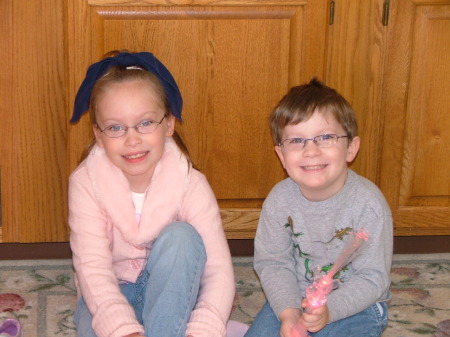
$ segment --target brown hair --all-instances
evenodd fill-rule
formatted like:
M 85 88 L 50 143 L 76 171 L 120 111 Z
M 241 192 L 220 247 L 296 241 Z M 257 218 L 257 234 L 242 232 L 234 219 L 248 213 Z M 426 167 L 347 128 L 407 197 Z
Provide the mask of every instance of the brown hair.
M 289 92 L 285 95 L 270 114 L 269 118 L 273 141 L 277 146 L 282 142 L 282 132 L 287 125 L 295 125 L 310 118 L 316 110 L 331 113 L 337 121 L 343 128 L 350 141 L 357 135 L 358 130 L 356 118 L 355 114 L 349 102 L 335 90 L 325 85 L 314 77 L 309 83 L 299 86 L 292 87 Z
M 164 109 L 166 117 L 170 115 L 170 106 L 163 86 L 158 78 L 152 73 L 137 67 L 135 68 L 117 66 L 113 66 L 100 78 L 96 82 L 92 90 L 90 100 L 90 118 L 93 125 L 97 125 L 96 117 L 98 97 L 111 85 L 117 83 L 121 83 L 129 81 L 142 81 L 148 83 L 150 87 L 156 93 L 155 98 Z M 172 137 L 182 153 L 184 154 L 189 163 L 193 165 L 189 152 L 180 135 L 175 130 Z M 95 137 L 94 136 L 83 151 L 81 157 L 80 162 L 84 160 L 92 149 L 96 142 Z M 120 52 L 114 51 L 104 55 L 104 58 L 117 56 L 116 55 Z

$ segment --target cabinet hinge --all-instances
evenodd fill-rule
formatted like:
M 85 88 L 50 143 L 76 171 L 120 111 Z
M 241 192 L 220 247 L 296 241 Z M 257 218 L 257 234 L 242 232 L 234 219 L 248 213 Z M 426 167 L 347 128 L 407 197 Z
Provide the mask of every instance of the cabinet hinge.
M 330 6 L 329 25 L 333 25 L 334 21 L 335 6 L 335 2 L 334 0 L 330 0 Z
M 388 25 L 389 17 L 389 12 L 390 2 L 389 0 L 385 0 L 383 4 L 383 13 L 382 22 L 383 26 L 387 26 Z

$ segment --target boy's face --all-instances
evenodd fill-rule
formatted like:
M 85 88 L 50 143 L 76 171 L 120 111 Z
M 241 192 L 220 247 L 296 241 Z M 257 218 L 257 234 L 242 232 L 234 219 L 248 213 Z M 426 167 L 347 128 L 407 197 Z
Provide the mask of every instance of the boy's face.
M 343 186 L 347 178 L 347 163 L 351 162 L 355 157 L 359 149 L 360 140 L 359 137 L 355 137 L 351 142 L 346 138 L 339 138 L 337 142 L 328 147 L 319 147 L 310 139 L 305 146 L 298 150 L 294 151 L 290 151 L 282 146 L 276 146 L 275 150 L 280 159 L 283 166 L 290 177 L 296 182 L 305 198 L 312 201 L 319 201 L 324 200 L 336 194 Z M 331 113 L 316 110 L 311 117 L 307 120 L 295 125 L 287 125 L 283 131 L 282 141 L 289 138 L 299 138 L 308 139 L 325 134 L 335 134 L 339 136 L 346 136 L 343 127 L 339 124 Z

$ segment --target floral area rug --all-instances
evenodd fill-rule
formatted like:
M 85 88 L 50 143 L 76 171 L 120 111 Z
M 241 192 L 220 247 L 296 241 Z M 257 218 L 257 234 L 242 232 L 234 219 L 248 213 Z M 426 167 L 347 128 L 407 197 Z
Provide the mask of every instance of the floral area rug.
M 76 337 L 76 332 L 73 323 L 73 314 L 76 304 L 76 295 L 73 277 L 73 272 L 70 260 L 25 260 L 21 261 L 0 261 L 0 321 L 9 317 L 17 318 L 24 326 L 24 337 L 38 337 L 61 336 Z M 391 290 L 393 297 L 390 303 L 389 325 L 382 337 L 414 337 L 419 336 L 450 337 L 450 253 L 448 254 L 395 255 L 391 275 L 392 283 Z M 253 270 L 251 257 L 233 257 L 237 293 L 231 319 L 250 324 L 265 300 L 260 284 Z

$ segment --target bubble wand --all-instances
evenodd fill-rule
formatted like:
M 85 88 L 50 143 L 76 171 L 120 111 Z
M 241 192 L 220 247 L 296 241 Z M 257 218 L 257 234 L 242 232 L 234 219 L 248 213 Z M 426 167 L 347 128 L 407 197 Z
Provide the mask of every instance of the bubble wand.
M 326 304 L 328 299 L 327 297 L 330 292 L 339 286 L 339 280 L 333 280 L 334 275 L 346 264 L 350 261 L 353 254 L 359 248 L 363 242 L 368 240 L 368 234 L 365 230 L 360 230 L 355 233 L 353 231 L 353 237 L 345 247 L 340 255 L 337 259 L 328 273 L 322 276 L 316 275 L 313 284 L 306 289 L 306 297 L 308 301 L 308 304 L 305 311 L 310 314 L 313 310 Z M 307 329 L 302 324 L 298 323 L 291 328 L 291 337 L 308 337 Z

